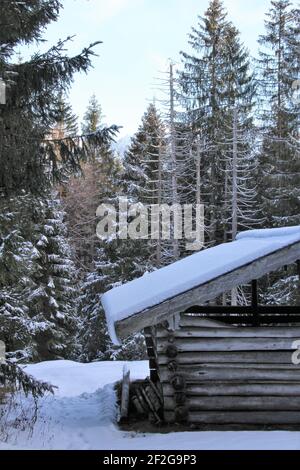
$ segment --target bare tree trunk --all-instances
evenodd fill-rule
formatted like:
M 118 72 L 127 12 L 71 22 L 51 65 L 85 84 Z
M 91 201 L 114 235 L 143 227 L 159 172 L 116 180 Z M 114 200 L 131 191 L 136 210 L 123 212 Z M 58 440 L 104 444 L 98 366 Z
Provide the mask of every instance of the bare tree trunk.
M 237 187 L 238 183 L 237 179 L 238 179 L 237 171 L 238 161 L 238 145 L 237 138 L 238 140 L 237 132 L 237 128 L 238 124 L 237 119 L 238 115 L 237 112 L 237 108 L 234 109 L 233 124 L 233 159 L 232 164 L 233 168 L 232 181 L 232 240 L 236 240 L 235 239 L 237 235 L 238 223 L 238 206 L 237 208 L 238 203 L 237 198 L 238 200 L 237 193 L 238 189 Z
M 237 133 L 238 131 L 237 126 L 238 128 L 238 112 L 235 106 L 233 114 L 233 147 L 232 176 L 232 240 L 236 240 L 235 239 L 237 235 L 238 223 L 238 207 L 237 194 L 238 188 L 237 189 L 238 180 L 237 172 L 238 160 L 238 143 L 237 141 L 238 137 Z M 233 289 L 231 293 L 231 305 L 236 306 L 237 304 L 237 289 Z
M 158 172 L 158 189 L 157 204 L 160 206 L 162 203 L 162 152 L 161 141 L 159 144 L 159 151 Z M 157 267 L 161 266 L 162 256 L 162 249 L 161 230 L 160 213 L 158 213 L 159 220 L 158 221 L 158 232 L 159 230 L 158 237 L 156 251 L 156 259 Z
M 196 204 L 199 205 L 201 204 L 201 148 L 200 137 L 198 137 L 197 142 L 197 146 L 196 165 Z
M 176 145 L 176 139 L 175 116 L 175 97 L 174 80 L 173 65 L 171 62 L 170 67 L 170 124 L 171 150 L 172 172 L 172 204 L 178 204 L 178 197 L 177 176 Z M 173 250 L 174 258 L 177 259 L 179 258 L 179 244 L 173 234 Z

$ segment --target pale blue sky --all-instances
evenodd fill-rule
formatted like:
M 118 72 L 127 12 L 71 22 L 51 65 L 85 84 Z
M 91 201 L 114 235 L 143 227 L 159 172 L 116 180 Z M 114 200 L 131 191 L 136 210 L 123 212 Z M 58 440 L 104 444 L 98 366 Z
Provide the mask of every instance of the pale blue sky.
M 64 7 L 58 22 L 50 25 L 47 30 L 46 37 L 50 44 L 69 35 L 77 34 L 70 48 L 70 53 L 77 53 L 83 46 L 100 39 L 104 43 L 97 48 L 99 56 L 94 59 L 94 69 L 87 75 L 77 75 L 70 96 L 75 112 L 81 117 L 92 93 L 96 94 L 103 108 L 107 123 L 124 126 L 121 135 L 131 134 L 135 132 L 148 103 L 155 95 L 154 84 L 159 71 L 164 69 L 169 58 L 179 62 L 179 51 L 188 49 L 188 34 L 197 21 L 197 15 L 202 15 L 207 8 L 209 0 L 62 0 Z M 270 4 L 270 0 L 224 0 L 229 16 L 242 33 L 242 39 L 251 52 L 255 55 L 257 36 L 263 32 L 264 15 Z

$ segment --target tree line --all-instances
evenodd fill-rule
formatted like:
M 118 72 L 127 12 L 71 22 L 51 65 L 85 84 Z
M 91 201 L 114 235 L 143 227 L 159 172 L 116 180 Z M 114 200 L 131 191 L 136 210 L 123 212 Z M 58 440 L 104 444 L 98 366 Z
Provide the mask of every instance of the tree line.
M 203 204 L 205 209 L 205 248 L 234 239 L 239 230 L 300 224 L 299 101 L 296 90 L 299 77 L 299 60 L 300 10 L 287 0 L 273 0 L 266 16 L 264 34 L 259 38 L 257 59 L 252 59 L 220 0 L 211 0 L 207 10 L 190 33 L 187 52 L 181 52 L 182 64 L 176 68 L 172 63 L 161 81 L 165 94 L 162 105 L 150 104 L 124 156 L 117 155 L 111 144 L 119 128 L 104 126 L 101 106 L 94 95 L 88 105 L 81 131 L 67 98 L 74 73 L 89 70 L 96 45 L 91 45 L 74 58 L 65 57 L 64 42 L 60 42 L 45 53 L 34 55 L 30 61 L 13 63 L 14 54 L 20 45 L 38 43 L 47 24 L 57 20 L 61 4 L 57 1 L 10 2 L 1 21 L 0 36 L 0 74 L 7 86 L 7 103 L 0 106 L 1 221 L 0 228 L 0 337 L 7 345 L 9 358 L 20 362 L 72 357 L 83 361 L 145 357 L 145 347 L 142 335 L 131 338 L 118 350 L 109 341 L 100 296 L 109 289 L 174 261 L 189 254 L 181 240 L 171 239 L 140 240 L 100 239 L 96 236 L 96 209 L 103 202 L 117 205 L 119 199 L 125 196 L 130 204 Z M 293 303 L 297 301 L 296 274 L 291 267 L 283 281 L 278 274 L 264 280 L 260 294 L 263 303 Z M 231 304 L 248 302 L 248 292 L 246 288 L 221 297 L 217 302 Z

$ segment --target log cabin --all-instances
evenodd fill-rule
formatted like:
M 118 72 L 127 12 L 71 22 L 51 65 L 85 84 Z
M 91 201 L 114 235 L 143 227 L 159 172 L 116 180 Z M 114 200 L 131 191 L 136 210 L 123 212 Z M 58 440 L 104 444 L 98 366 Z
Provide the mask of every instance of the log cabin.
M 294 359 L 300 344 L 300 309 L 299 305 L 300 251 L 300 226 L 285 228 L 247 231 L 238 235 L 235 241 L 209 248 L 105 293 L 102 299 L 111 338 L 117 345 L 129 336 L 141 331 L 145 334 L 150 366 L 151 380 L 162 391 L 162 420 L 166 423 L 179 423 L 196 426 L 239 425 L 245 428 L 249 425 L 265 426 L 300 425 L 300 367 Z M 259 302 L 258 281 L 277 271 L 284 276 L 287 265 L 297 280 L 295 293 L 296 305 L 264 305 Z M 250 291 L 251 301 L 246 305 L 222 305 L 216 301 L 221 295 L 242 287 Z

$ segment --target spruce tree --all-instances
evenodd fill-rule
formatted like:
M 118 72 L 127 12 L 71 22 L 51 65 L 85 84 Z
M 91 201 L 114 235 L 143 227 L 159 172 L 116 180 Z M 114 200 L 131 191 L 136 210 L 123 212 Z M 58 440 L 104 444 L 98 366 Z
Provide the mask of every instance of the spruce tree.
M 224 46 L 228 25 L 227 15 L 220 0 L 212 0 L 203 18 L 199 17 L 198 27 L 192 29 L 189 42 L 193 52 L 192 54 L 182 53 L 184 67 L 184 71 L 181 75 L 181 85 L 182 93 L 192 127 L 196 135 L 201 132 L 205 137 L 209 146 L 209 150 L 202 160 L 203 164 L 202 173 L 205 178 L 202 182 L 206 221 L 206 228 L 208 235 L 207 243 L 213 244 L 223 238 L 223 218 L 221 213 L 223 189 L 223 175 L 218 144 L 223 127 L 224 82 L 226 83 Z
M 232 178 L 232 169 L 234 117 L 237 110 L 239 117 L 236 123 L 239 136 L 237 144 L 240 165 L 248 179 L 247 171 L 252 168 L 248 155 L 253 139 L 248 131 L 253 128 L 252 113 L 254 92 L 253 79 L 250 69 L 249 55 L 241 43 L 238 30 L 229 22 L 221 0 L 212 0 L 203 18 L 199 18 L 198 27 L 192 30 L 189 42 L 194 54 L 182 53 L 184 69 L 180 77 L 180 91 L 183 102 L 187 110 L 187 116 L 185 120 L 189 122 L 194 134 L 201 143 L 201 161 L 200 165 L 202 201 L 205 207 L 206 241 L 208 245 L 222 242 L 230 236 L 232 231 L 231 223 L 233 212 L 231 208 L 233 199 L 232 193 L 238 191 L 237 180 Z M 241 219 L 240 227 L 246 224 L 250 225 L 253 217 L 244 210 L 244 219 L 248 218 L 247 222 Z M 253 182 L 248 181 L 250 192 Z M 240 186 L 240 193 L 244 192 L 244 188 Z
M 22 45 L 35 46 L 41 43 L 44 29 L 50 22 L 57 20 L 62 4 L 56 0 L 32 0 L 21 2 L 12 0 L 6 3 L 5 8 L 1 8 L 0 31 L 0 76 L 6 84 L 6 103 L 0 105 L 0 172 L 1 212 L 2 221 L 0 237 L 1 254 L 0 269 L 0 310 L 0 334 L 8 344 L 8 356 L 24 360 L 49 359 L 68 356 L 72 345 L 75 311 L 72 296 L 72 284 L 75 278 L 66 236 L 62 213 L 51 193 L 54 184 L 65 181 L 71 174 L 80 172 L 82 161 L 87 160 L 91 147 L 109 142 L 118 128 L 102 129 L 87 135 L 74 136 L 74 122 L 66 137 L 51 136 L 51 130 L 62 115 L 71 117 L 69 105 L 62 107 L 59 98 L 67 92 L 76 72 L 88 72 L 96 43 L 88 47 L 75 57 L 68 57 L 65 53 L 66 41 L 60 41 L 44 53 L 35 52 L 30 60 L 14 62 L 15 54 Z
M 262 209 L 265 219 L 265 225 L 270 227 L 296 225 L 300 223 L 300 197 L 299 176 L 300 170 L 299 149 L 296 144 L 299 128 L 299 114 L 296 103 L 292 98 L 294 82 L 299 79 L 300 70 L 299 65 L 299 43 L 300 39 L 299 18 L 299 10 L 292 9 L 292 3 L 287 0 L 272 1 L 265 23 L 265 34 L 260 37 L 260 57 L 258 62 L 260 70 L 260 92 L 262 105 L 260 114 L 261 124 L 262 142 L 260 156 L 260 166 L 261 170 L 259 183 Z
M 54 113 L 54 117 L 55 123 L 51 131 L 51 136 L 58 140 L 63 139 L 67 137 L 76 137 L 78 134 L 78 118 L 74 113 L 72 107 L 65 96 L 61 92 L 57 98 L 56 108 Z
M 299 177 L 300 171 L 299 148 L 299 105 L 293 94 L 293 84 L 297 82 L 300 74 L 299 51 L 300 34 L 299 9 L 294 9 L 291 2 L 287 0 L 274 0 L 266 17 L 265 26 L 265 34 L 260 37 L 259 75 L 259 85 L 261 103 L 259 116 L 260 120 L 261 142 L 259 158 L 260 165 L 259 177 L 258 181 L 260 202 L 266 227 L 277 227 L 299 225 L 300 221 L 300 194 Z M 288 303 L 292 304 L 297 302 L 297 291 L 295 284 L 296 275 L 295 268 L 289 267 L 282 280 L 279 272 L 269 276 L 262 291 L 262 298 L 267 303 Z
M 66 238 L 66 229 L 63 222 L 63 214 L 59 206 L 59 201 L 43 197 L 37 199 L 25 193 L 8 201 L 2 197 L 1 206 L 1 245 L 0 268 L 1 277 L 0 286 L 0 335 L 6 345 L 9 357 L 22 361 L 41 360 L 67 357 L 74 348 L 74 340 L 76 309 L 74 291 L 76 276 L 69 247 Z
M 107 330 L 104 313 L 101 303 L 101 297 L 103 293 L 113 287 L 117 281 L 119 273 L 116 262 L 114 262 L 114 252 L 109 243 L 97 238 L 96 229 L 97 224 L 96 211 L 98 206 L 115 198 L 115 192 L 119 191 L 121 165 L 108 143 L 103 145 L 91 147 L 91 155 L 88 162 L 83 166 L 84 178 L 79 180 L 73 179 L 70 184 L 65 200 L 72 240 L 76 249 L 83 280 L 79 302 L 80 306 L 81 321 L 78 339 L 81 345 L 81 352 L 80 359 L 86 362 L 96 360 L 106 360 L 115 358 L 115 354 L 111 347 L 111 343 Z M 94 133 L 103 127 L 103 116 L 102 109 L 95 95 L 92 95 L 87 108 L 82 125 L 83 133 Z M 72 203 L 74 211 L 70 208 Z M 77 201 L 76 206 L 73 201 Z
M 103 117 L 102 108 L 97 99 L 96 95 L 94 93 L 91 97 L 83 119 L 82 128 L 83 133 L 90 133 L 97 132 L 103 125 Z
M 132 139 L 131 144 L 124 156 L 123 164 L 124 168 L 122 182 L 122 194 L 127 200 L 129 206 L 141 204 L 148 209 L 150 223 L 150 205 L 160 205 L 165 202 L 164 189 L 163 161 L 166 151 L 165 144 L 165 128 L 162 120 L 154 104 L 150 104 L 142 119 L 142 122 L 137 132 Z M 147 226 L 148 232 L 147 239 L 127 240 L 120 244 L 124 266 L 124 276 L 129 280 L 140 276 L 147 271 L 151 271 L 156 267 L 163 263 L 162 256 L 158 260 L 156 248 L 159 241 L 150 239 L 151 234 L 149 223 Z
M 67 216 L 67 221 L 69 232 L 69 238 L 74 250 L 76 257 L 76 263 L 77 267 L 81 272 L 82 277 L 88 274 L 93 268 L 93 263 L 95 259 L 97 250 L 100 246 L 99 241 L 96 235 L 96 224 L 97 226 L 96 213 L 97 207 L 107 198 L 107 194 L 114 190 L 114 182 L 120 167 L 119 161 L 112 150 L 110 143 L 95 143 L 95 145 L 90 144 L 88 154 L 88 161 L 82 164 L 82 175 L 71 177 L 63 192 L 63 200 L 64 206 Z M 100 105 L 94 94 L 90 100 L 84 118 L 82 125 L 82 131 L 86 134 L 93 134 L 99 132 L 104 126 L 102 119 L 102 113 Z
M 251 228 L 260 223 L 260 212 L 257 207 L 257 181 L 258 163 L 255 140 L 256 136 L 256 131 L 254 123 L 254 110 L 256 94 L 256 87 L 250 65 L 249 53 L 241 42 L 239 32 L 233 25 L 229 25 L 227 29 L 225 44 L 226 63 L 224 65 L 227 78 L 224 89 L 225 106 L 224 113 L 224 130 L 220 140 L 221 142 L 220 150 L 224 159 L 225 168 L 224 209 L 225 216 L 224 221 L 224 240 L 234 240 L 239 231 Z
M 88 72 L 96 43 L 86 48 L 78 56 L 71 57 L 65 56 L 65 47 L 68 40 L 60 41 L 44 53 L 36 52 L 28 61 L 13 62 L 14 55 L 22 45 L 40 45 L 44 28 L 52 21 L 57 20 L 62 4 L 56 0 L 31 0 L 24 2 L 12 0 L 1 9 L 0 38 L 0 75 L 6 84 L 6 104 L 0 106 L 0 164 L 2 170 L 0 176 L 0 188 L 7 194 L 23 189 L 39 193 L 41 189 L 55 181 L 62 181 L 72 171 L 79 171 L 82 159 L 86 158 L 89 144 L 107 141 L 116 130 L 116 127 L 102 130 L 89 136 L 81 136 L 76 139 L 69 138 L 61 141 L 49 139 L 48 134 L 55 121 L 57 112 L 57 95 L 68 90 L 76 72 Z
M 67 231 L 64 221 L 65 214 L 62 210 L 60 201 L 52 196 L 48 199 L 41 199 L 36 202 L 37 218 L 34 222 L 34 237 L 37 254 L 37 267 L 33 279 L 35 287 L 28 299 L 29 305 L 29 315 L 42 326 L 35 331 L 34 337 L 37 345 L 37 353 L 39 360 L 48 360 L 58 358 L 68 357 L 75 348 L 74 341 L 76 328 L 76 316 L 77 312 L 75 300 L 76 272 L 67 238 Z
M 143 335 L 139 334 L 127 340 L 121 348 L 113 348 L 108 337 L 104 313 L 101 303 L 101 297 L 104 293 L 112 288 L 136 278 L 155 268 L 157 264 L 156 247 L 151 240 L 145 239 L 133 240 L 129 238 L 124 240 L 113 236 L 109 240 L 103 239 L 96 253 L 93 270 L 88 274 L 83 285 L 83 293 L 81 299 L 83 349 L 82 360 L 119 359 L 145 359 L 145 347 Z M 129 208 L 134 204 L 142 204 L 147 205 L 157 203 L 158 191 L 158 176 L 159 150 L 164 128 L 155 106 L 151 104 L 142 118 L 142 122 L 128 150 L 125 154 L 121 171 L 116 173 L 113 178 L 111 188 L 107 190 L 106 197 L 102 201 L 113 205 L 117 210 L 120 200 L 126 200 Z M 130 215 L 126 214 L 129 223 L 133 220 Z
M 170 63 L 166 78 L 163 82 L 165 86 L 164 92 L 168 96 L 168 100 L 163 101 L 165 131 L 165 149 L 163 153 L 163 202 L 168 204 L 174 208 L 180 204 L 182 209 L 184 204 L 193 207 L 194 213 L 193 218 L 196 214 L 196 207 L 202 205 L 201 155 L 204 146 L 204 142 L 200 141 L 199 135 L 195 136 L 187 113 L 182 110 L 178 88 L 178 79 L 172 63 Z M 173 216 L 174 227 L 173 225 L 170 241 L 164 244 L 164 253 L 165 263 L 168 264 L 177 260 L 181 257 L 191 254 L 186 248 L 187 241 L 176 234 L 175 225 L 176 218 Z M 202 244 L 194 245 L 194 249 L 201 249 Z M 190 243 L 196 240 L 187 240 Z M 197 217 L 200 215 L 197 211 Z
M 7 199 L 2 196 L 0 200 L 0 339 L 5 342 L 8 358 L 18 361 L 25 360 L 32 360 L 36 353 L 33 335 L 37 325 L 31 320 L 28 305 L 28 298 L 34 287 L 32 278 L 36 270 L 36 262 L 38 254 L 30 237 L 31 229 L 29 207 L 32 203 L 32 199 L 24 194 L 16 198 Z

